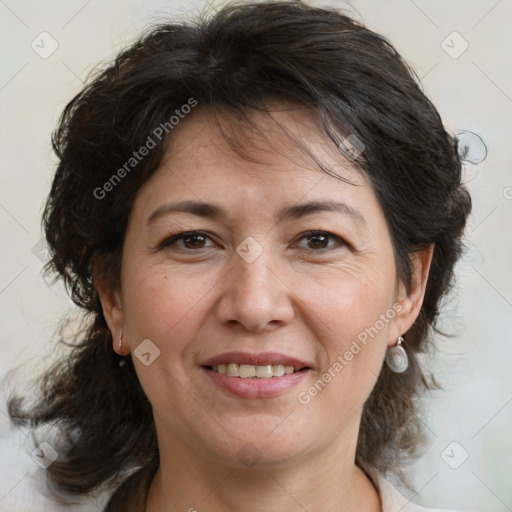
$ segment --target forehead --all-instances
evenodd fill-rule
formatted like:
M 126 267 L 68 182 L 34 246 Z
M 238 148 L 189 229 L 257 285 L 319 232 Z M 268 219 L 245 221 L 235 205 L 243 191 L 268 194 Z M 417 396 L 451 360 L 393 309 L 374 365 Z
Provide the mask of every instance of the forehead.
M 243 116 L 216 112 L 209 109 L 199 109 L 181 122 L 173 133 L 165 156 L 159 168 L 139 192 L 136 204 L 144 210 L 168 199 L 217 200 L 237 202 L 237 207 L 241 210 L 253 207 L 257 203 L 268 206 L 278 203 L 293 203 L 304 199 L 335 199 L 341 194 L 354 196 L 350 199 L 355 202 L 363 200 L 362 194 L 374 194 L 362 173 L 323 132 L 317 114 L 310 109 L 298 107 L 276 107 L 270 111 L 253 111 Z
M 252 111 L 237 114 L 215 109 L 199 108 L 179 125 L 170 140 L 167 153 L 160 167 L 172 171 L 181 170 L 181 164 L 187 161 L 200 161 L 201 167 L 231 160 L 239 171 L 255 172 L 255 176 L 272 176 L 278 171 L 291 171 L 299 176 L 301 167 L 306 173 L 328 171 L 337 175 L 342 179 L 357 184 L 366 183 L 365 177 L 359 169 L 343 155 L 342 151 L 329 139 L 322 129 L 318 115 L 314 110 L 305 107 L 274 104 L 270 110 Z M 186 166 L 191 172 L 192 166 Z

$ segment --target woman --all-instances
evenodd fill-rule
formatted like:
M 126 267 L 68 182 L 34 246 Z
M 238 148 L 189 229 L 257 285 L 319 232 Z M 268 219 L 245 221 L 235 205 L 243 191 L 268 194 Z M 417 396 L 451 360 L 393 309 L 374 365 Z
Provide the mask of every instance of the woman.
M 432 384 L 419 363 L 438 315 L 439 301 L 452 286 L 454 265 L 461 253 L 461 236 L 472 204 L 462 181 L 456 141 L 445 131 L 437 111 L 421 91 L 409 68 L 386 40 L 340 13 L 295 1 L 233 5 L 193 24 L 165 24 L 155 28 L 126 50 L 67 105 L 53 140 L 59 163 L 43 219 L 51 255 L 50 268 L 64 279 L 76 304 L 88 312 L 86 329 L 77 336 L 69 355 L 44 375 L 38 405 L 25 408 L 19 396 L 10 400 L 10 415 L 17 424 L 59 424 L 59 435 L 40 447 L 52 491 L 62 499 L 100 489 L 108 495 L 107 511 L 208 510 L 356 510 L 361 511 L 424 510 L 405 501 L 384 477 L 396 475 L 407 481 L 404 464 L 423 444 L 417 397 Z

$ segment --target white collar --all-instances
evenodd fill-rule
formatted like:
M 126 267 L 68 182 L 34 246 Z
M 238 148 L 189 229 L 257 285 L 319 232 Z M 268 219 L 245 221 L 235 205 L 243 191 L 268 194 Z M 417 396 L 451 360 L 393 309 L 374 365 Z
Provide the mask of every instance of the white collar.
M 382 475 L 377 475 L 376 477 L 372 478 L 378 489 L 382 505 L 382 512 L 450 512 L 448 510 L 424 508 L 415 504 L 404 496 L 387 480 Z

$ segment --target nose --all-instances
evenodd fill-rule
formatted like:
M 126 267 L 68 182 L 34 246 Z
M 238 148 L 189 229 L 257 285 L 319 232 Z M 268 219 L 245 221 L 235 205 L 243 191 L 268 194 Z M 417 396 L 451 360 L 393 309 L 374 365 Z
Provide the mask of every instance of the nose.
M 293 304 L 293 293 L 284 281 L 283 274 L 275 258 L 268 257 L 270 250 L 265 250 L 256 260 L 249 263 L 235 253 L 233 257 L 233 265 L 230 271 L 223 281 L 224 286 L 217 310 L 218 320 L 223 324 L 240 326 L 252 332 L 270 331 L 290 323 L 295 315 Z

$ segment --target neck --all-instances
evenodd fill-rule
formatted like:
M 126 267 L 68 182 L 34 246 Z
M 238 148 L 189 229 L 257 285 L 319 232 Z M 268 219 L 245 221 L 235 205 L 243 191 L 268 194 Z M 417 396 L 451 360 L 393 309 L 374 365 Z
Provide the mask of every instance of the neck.
M 381 504 L 377 491 L 369 479 L 354 463 L 354 457 L 347 457 L 348 453 L 344 450 L 332 450 L 328 453 L 318 453 L 304 461 L 294 461 L 287 465 L 274 468 L 257 469 L 257 467 L 240 469 L 191 456 L 183 447 L 174 446 L 171 453 L 160 446 L 160 466 L 150 486 L 145 512 L 167 511 L 236 512 L 242 509 L 246 512 L 254 512 L 264 510 L 268 512 L 284 512 L 302 510 L 322 510 L 328 512 L 380 512 Z M 170 453 L 174 456 L 165 456 Z

